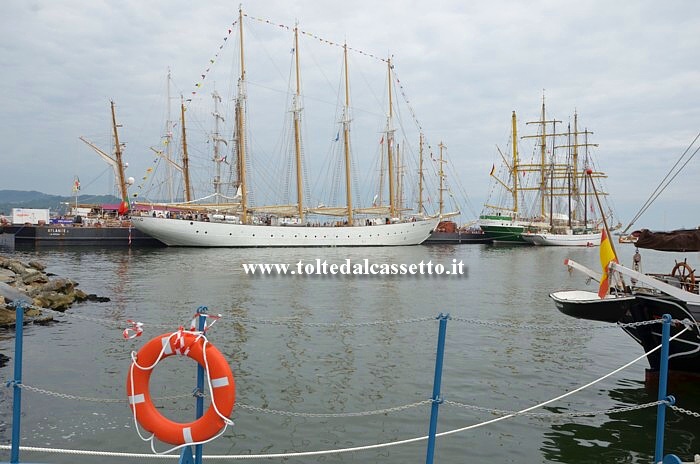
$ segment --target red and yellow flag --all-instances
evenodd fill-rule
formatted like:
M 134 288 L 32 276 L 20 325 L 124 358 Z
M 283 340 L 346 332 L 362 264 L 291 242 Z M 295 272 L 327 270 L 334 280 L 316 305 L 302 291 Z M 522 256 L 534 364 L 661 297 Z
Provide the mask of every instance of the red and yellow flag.
M 118 211 L 117 211 L 119 215 L 124 215 L 128 213 L 130 209 L 130 203 L 128 197 L 127 197 L 122 200 L 122 201 L 119 206 Z
M 609 282 L 608 267 L 611 261 L 612 262 L 618 263 L 618 261 L 609 239 L 606 229 L 603 229 L 601 237 L 600 250 L 600 258 L 602 269 L 602 275 L 598 295 L 602 300 L 608 292 L 609 288 Z

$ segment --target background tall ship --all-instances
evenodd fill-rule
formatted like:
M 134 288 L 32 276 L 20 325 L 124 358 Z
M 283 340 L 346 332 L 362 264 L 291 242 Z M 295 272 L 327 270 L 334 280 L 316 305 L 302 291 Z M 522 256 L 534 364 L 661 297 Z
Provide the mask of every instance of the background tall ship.
M 596 168 L 589 149 L 598 145 L 589 142 L 588 137 L 592 132 L 578 130 L 578 115 L 574 114 L 572 128 L 570 123 L 564 131 L 557 131 L 563 122 L 554 119 L 548 120 L 543 99 L 540 120 L 526 123 L 537 125 L 539 132 L 535 135 L 527 135 L 521 138 L 536 140 L 530 163 L 522 161 L 519 150 L 516 112 L 512 113 L 511 157 L 507 158 L 499 149 L 503 164 L 498 173 L 495 164 L 490 174 L 494 180 L 492 193 L 479 219 L 480 226 L 486 235 L 497 243 L 528 244 L 551 246 L 595 246 L 600 245 L 602 222 L 593 201 L 595 190 L 605 200 L 607 196 L 598 183 L 607 176 Z M 612 210 L 606 203 L 606 215 L 612 215 Z
M 288 136 L 286 155 L 292 155 L 282 161 L 265 160 L 258 156 L 250 115 L 252 106 L 247 89 L 250 85 L 244 50 L 244 23 L 272 23 L 245 15 L 239 10 L 237 30 L 230 38 L 238 39 L 238 50 L 234 53 L 240 70 L 235 87 L 231 117 L 225 117 L 222 109 L 215 110 L 216 130 L 211 140 L 217 172 L 214 178 L 214 194 L 207 196 L 214 204 L 194 200 L 189 174 L 193 168 L 186 151 L 185 102 L 182 107 L 182 130 L 183 162 L 175 163 L 185 182 L 185 202 L 152 204 L 150 214 L 133 217 L 134 224 L 141 231 L 171 246 L 234 247 L 343 246 L 381 246 L 414 245 L 422 243 L 436 226 L 440 218 L 427 215 L 423 197 L 425 177 L 422 163 L 423 143 L 416 154 L 407 147 L 407 138 L 400 138 L 394 126 L 397 79 L 391 59 L 371 58 L 384 64 L 387 72 L 387 111 L 383 124 L 379 147 L 380 161 L 374 172 L 378 181 L 370 194 L 374 194 L 371 206 L 358 207 L 358 167 L 352 155 L 350 122 L 354 119 L 350 97 L 349 52 L 356 51 L 345 44 L 336 44 L 299 30 L 298 27 L 276 26 L 293 32 L 291 48 L 292 63 L 288 88 L 291 105 L 285 125 L 291 128 L 283 130 Z M 312 202 L 305 163 L 305 143 L 302 113 L 305 107 L 301 83 L 300 34 L 342 50 L 342 80 L 336 93 L 342 100 L 336 111 L 338 126 L 329 131 L 332 148 L 340 155 L 330 162 L 326 172 L 332 180 L 329 204 L 340 204 L 329 208 L 323 200 Z M 415 191 L 418 200 L 416 209 L 409 208 L 406 199 L 410 193 L 408 161 L 411 157 L 420 158 Z M 291 201 L 286 204 L 266 205 L 259 200 L 263 196 L 270 198 L 279 189 Z M 220 127 L 227 119 L 231 122 L 230 139 L 219 135 Z M 228 167 L 228 182 L 223 179 L 222 167 Z M 259 172 L 264 170 L 270 175 L 265 180 Z M 222 156 L 221 145 L 229 152 Z M 257 81 L 250 86 L 262 87 Z M 415 140 L 423 140 L 422 132 Z
M 129 210 L 129 198 L 128 187 L 134 183 L 134 179 L 126 176 L 125 169 L 128 165 L 123 159 L 123 145 L 119 140 L 119 135 L 114 102 L 110 102 L 112 150 L 109 154 L 84 137 L 79 138 L 88 145 L 109 165 L 114 176 L 112 183 L 120 202 L 105 204 L 86 203 L 83 197 L 83 203 L 79 203 L 81 184 L 78 176 L 74 177 L 72 190 L 75 198 L 73 205 L 66 204 L 69 208 L 67 213 L 60 216 L 55 215 L 48 209 L 35 209 L 15 208 L 9 222 L 1 221 L 2 244 L 7 247 L 69 247 L 80 246 L 103 247 L 144 247 L 164 246 L 160 241 L 134 228 L 127 214 Z

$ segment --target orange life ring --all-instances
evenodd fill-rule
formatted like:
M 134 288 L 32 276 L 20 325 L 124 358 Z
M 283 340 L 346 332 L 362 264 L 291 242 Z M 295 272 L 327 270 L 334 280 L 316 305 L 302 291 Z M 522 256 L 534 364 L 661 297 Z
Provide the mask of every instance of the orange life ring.
M 205 441 L 215 436 L 226 423 L 219 413 L 226 417 L 230 416 L 235 402 L 235 387 L 234 380 L 230 367 L 221 352 L 210 343 L 206 343 L 206 364 L 204 358 L 204 338 L 185 331 L 178 333 L 166 333 L 147 342 L 138 352 L 127 377 L 126 388 L 130 406 L 139 424 L 162 442 L 178 445 Z M 203 367 L 209 369 L 208 375 L 212 386 L 212 403 L 202 417 L 190 423 L 178 423 L 167 418 L 158 411 L 152 401 L 149 390 L 149 382 L 153 369 L 159 360 L 175 354 L 184 355 L 196 361 Z

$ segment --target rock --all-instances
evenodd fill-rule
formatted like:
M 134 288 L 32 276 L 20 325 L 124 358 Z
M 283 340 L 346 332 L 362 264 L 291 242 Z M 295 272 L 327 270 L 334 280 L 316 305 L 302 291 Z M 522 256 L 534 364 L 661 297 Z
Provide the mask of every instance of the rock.
M 88 295 L 84 292 L 81 290 L 77 288 L 75 288 L 73 293 L 76 301 L 81 302 L 85 301 L 88 299 Z
M 52 309 L 60 311 L 64 311 L 69 308 L 71 304 L 76 300 L 73 294 L 64 294 L 52 291 L 48 292 L 44 292 L 36 296 L 33 301 L 35 306 L 38 306 Z
M 77 288 L 77 283 L 71 279 L 63 278 L 51 278 L 55 274 L 45 273 L 46 266 L 42 263 L 33 260 L 28 264 L 0 255 L 0 327 L 14 325 L 15 321 L 14 307 L 7 304 L 19 302 L 41 308 L 49 308 L 60 311 L 66 311 L 74 302 L 91 301 L 110 301 L 109 298 L 100 297 L 93 294 L 89 295 Z M 39 309 L 33 308 L 29 310 L 25 308 L 25 315 L 28 321 L 39 323 L 52 320 L 51 316 L 44 316 Z
M 95 294 L 89 294 L 88 293 L 87 298 L 89 301 L 102 302 L 107 302 L 111 301 L 110 298 L 106 297 L 102 297 L 98 296 Z
M 24 308 L 24 324 L 35 323 L 43 324 L 53 320 L 53 316 L 43 314 L 39 309 L 33 308 Z M 13 308 L 0 308 L 0 327 L 14 327 L 16 322 L 16 310 Z
M 12 271 L 3 267 L 0 267 L 0 282 L 10 283 L 15 281 L 16 279 L 16 274 Z
M 30 267 L 39 271 L 43 271 L 46 269 L 46 265 L 45 265 L 42 263 L 35 261 L 31 261 L 28 263 Z
M 23 292 L 5 283 L 0 282 L 0 293 L 4 298 L 4 299 L 12 302 L 21 301 L 28 303 L 32 300 Z
M 20 275 L 24 273 L 26 269 L 19 261 L 9 261 L 5 267 L 8 269 L 12 270 L 15 274 L 19 274 Z
M 30 284 L 36 282 L 47 282 L 48 280 L 46 276 L 38 270 L 30 268 L 31 269 L 27 269 L 21 276 L 23 284 Z
M 1 308 L 0 311 L 0 327 L 5 327 L 14 326 L 16 318 L 14 309 L 10 310 L 10 309 Z

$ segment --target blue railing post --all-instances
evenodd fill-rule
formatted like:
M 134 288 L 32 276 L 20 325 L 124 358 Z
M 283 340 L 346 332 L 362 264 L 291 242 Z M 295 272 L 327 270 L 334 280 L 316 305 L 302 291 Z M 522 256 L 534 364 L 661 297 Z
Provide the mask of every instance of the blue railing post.
M 662 339 L 659 369 L 658 401 L 664 401 L 668 399 L 666 394 L 667 388 L 668 370 L 669 347 L 671 316 L 665 313 L 662 318 Z M 654 458 L 654 462 L 658 463 L 662 462 L 663 452 L 665 418 L 665 412 L 666 404 L 662 403 L 658 405 L 657 414 L 656 437 L 656 442 Z
M 426 464 L 433 464 L 439 405 L 442 401 L 440 393 L 441 387 L 441 383 L 444 355 L 444 350 L 446 334 L 446 325 L 450 315 L 441 313 L 437 318 L 439 321 L 439 329 L 436 358 L 432 398 L 432 402 L 427 451 L 426 458 Z
M 205 374 L 203 366 L 198 364 L 197 371 L 197 390 L 198 394 L 196 398 L 196 420 L 202 417 L 204 413 L 204 399 L 203 395 L 204 389 L 204 374 Z M 205 330 L 207 307 L 202 306 L 198 308 L 198 329 L 201 333 Z M 195 464 L 202 464 L 203 446 L 200 444 L 195 446 Z
M 201 365 L 197 365 L 197 385 L 195 390 L 196 406 L 195 419 L 199 419 L 203 416 L 204 402 L 203 391 L 204 393 L 204 369 Z M 199 444 L 195 446 L 194 460 L 193 457 L 191 447 L 187 446 L 183 447 L 179 459 L 178 464 L 202 464 L 203 452 L 203 445 Z M 204 332 L 206 320 L 207 307 L 202 306 L 197 309 L 197 331 Z
M 14 464 L 19 463 L 20 431 L 21 407 L 21 396 L 22 370 L 23 332 L 24 306 L 22 302 L 16 302 L 15 348 L 14 359 L 14 378 L 12 382 L 13 386 L 13 412 L 12 435 L 11 452 L 10 463 Z

